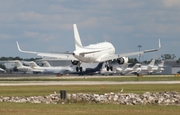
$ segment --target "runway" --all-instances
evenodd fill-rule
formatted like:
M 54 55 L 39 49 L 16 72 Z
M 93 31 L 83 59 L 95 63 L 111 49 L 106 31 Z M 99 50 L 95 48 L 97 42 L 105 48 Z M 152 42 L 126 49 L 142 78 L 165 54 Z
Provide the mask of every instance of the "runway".
M 20 82 L 2 82 L 1 81 L 0 86 L 30 86 L 41 85 L 45 86 L 52 85 L 114 85 L 129 84 L 180 84 L 180 81 L 126 81 L 122 82 L 106 81 L 22 81 Z

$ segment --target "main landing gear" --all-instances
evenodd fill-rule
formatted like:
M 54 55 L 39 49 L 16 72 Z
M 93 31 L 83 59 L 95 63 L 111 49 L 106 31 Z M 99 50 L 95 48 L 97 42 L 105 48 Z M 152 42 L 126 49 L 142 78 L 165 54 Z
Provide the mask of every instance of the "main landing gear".
M 83 70 L 83 68 L 81 67 L 76 67 L 76 72 L 82 72 Z
M 111 66 L 111 63 L 113 62 L 109 61 L 107 62 L 106 62 L 105 66 L 107 71 L 113 71 L 113 66 Z
M 109 71 L 113 71 L 113 67 L 111 66 L 106 66 L 106 70 Z

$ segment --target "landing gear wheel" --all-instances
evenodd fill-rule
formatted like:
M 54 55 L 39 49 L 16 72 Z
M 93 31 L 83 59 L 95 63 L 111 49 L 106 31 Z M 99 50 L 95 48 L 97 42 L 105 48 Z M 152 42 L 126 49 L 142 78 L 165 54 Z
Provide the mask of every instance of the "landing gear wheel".
M 76 72 L 79 72 L 79 67 L 76 67 Z
M 109 71 L 109 66 L 106 67 L 107 71 Z
M 79 68 L 80 72 L 82 72 L 83 68 L 81 67 Z

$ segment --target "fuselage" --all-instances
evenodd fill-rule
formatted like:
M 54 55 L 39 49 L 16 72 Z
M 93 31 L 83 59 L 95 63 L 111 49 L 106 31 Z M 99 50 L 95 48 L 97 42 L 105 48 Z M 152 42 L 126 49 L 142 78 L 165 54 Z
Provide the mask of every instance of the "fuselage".
M 101 42 L 103 43 L 93 44 L 92 44 L 88 46 L 86 46 L 80 49 L 75 50 L 73 54 L 74 54 L 74 57 L 83 62 L 90 63 L 94 63 L 101 62 L 100 58 L 102 58 L 107 55 L 110 55 L 115 53 L 115 49 L 113 45 L 111 43 L 107 42 Z

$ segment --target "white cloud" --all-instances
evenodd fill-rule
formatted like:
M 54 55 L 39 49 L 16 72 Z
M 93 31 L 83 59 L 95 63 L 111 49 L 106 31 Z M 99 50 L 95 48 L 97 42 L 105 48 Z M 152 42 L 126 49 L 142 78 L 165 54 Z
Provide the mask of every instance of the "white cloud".
M 32 12 L 23 12 L 19 13 L 19 18 L 23 21 L 31 21 L 29 22 L 36 21 L 44 21 L 42 20 L 46 19 L 44 15 L 36 13 L 31 11 Z
M 5 40 L 12 39 L 14 37 L 12 35 L 2 34 L 0 34 L 0 40 Z
M 173 7 L 171 8 L 176 7 L 180 7 L 180 0 L 162 0 L 162 1 L 164 5 L 164 6 L 169 7 Z
M 30 38 L 36 37 L 40 34 L 37 32 L 24 31 L 24 35 L 27 37 L 32 37 Z

